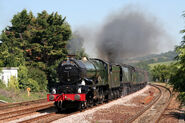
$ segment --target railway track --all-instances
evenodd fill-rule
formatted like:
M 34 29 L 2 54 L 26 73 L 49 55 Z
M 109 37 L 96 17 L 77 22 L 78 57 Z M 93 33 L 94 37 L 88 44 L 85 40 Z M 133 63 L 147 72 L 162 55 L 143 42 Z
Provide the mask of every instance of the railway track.
M 17 110 L 13 109 L 15 110 L 5 111 L 0 113 L 0 122 L 5 122 L 13 120 L 17 118 L 24 117 L 24 116 L 36 113 L 38 113 L 36 112 L 44 109 L 51 108 L 55 107 L 53 105 L 53 103 L 49 102 L 50 103 L 46 102 L 45 102 L 40 104 L 39 104 L 32 106 L 34 105 L 30 106 L 29 106 L 22 108 L 19 107 L 19 110 L 18 107 L 19 106 L 11 107 L 13 108 L 17 108 Z M 29 102 L 25 102 L 23 103 L 25 107 L 26 105 L 24 104 L 29 104 L 31 103 Z M 34 103 L 32 102 L 31 102 L 32 105 Z M 39 100 L 37 103 L 40 102 Z
M 47 100 L 45 99 L 40 99 L 42 100 L 38 100 L 32 101 L 19 103 L 5 104 L 4 104 L 0 106 L 0 110 L 3 109 L 6 111 L 3 112 L 4 113 L 0 112 L 0 122 L 14 122 L 14 120 L 23 118 L 24 117 L 31 115 L 34 115 L 39 112 L 48 112 L 46 111 L 40 111 L 42 110 L 46 110 L 55 109 L 53 103 L 54 102 L 47 102 Z M 46 113 L 46 114 L 35 117 L 23 121 L 19 121 L 23 123 L 38 122 L 51 122 L 64 117 L 75 114 L 75 113 L 79 113 L 81 111 L 77 111 L 70 113 L 72 112 L 68 113 L 60 114 L 56 113 L 56 110 L 51 111 L 51 113 Z M 38 103 L 42 103 L 39 105 L 23 108 L 21 108 L 19 107 L 24 106 L 22 107 L 27 106 L 33 104 L 40 104 Z M 9 111 L 7 111 L 5 109 L 11 109 L 15 108 L 19 108 L 21 109 Z M 100 106 L 99 104 L 98 106 Z
M 54 108 L 54 107 L 53 103 L 49 102 L 48 104 L 44 104 L 39 106 L 23 109 L 18 110 L 14 111 L 7 112 L 3 113 L 0 113 L 0 122 L 6 122 L 13 121 L 13 123 L 15 119 L 19 119 L 20 117 L 20 119 L 26 116 L 31 115 L 35 115 L 33 114 L 40 110 L 45 110 L 50 108 L 50 109 Z M 45 115 L 42 115 L 27 119 L 19 122 L 20 123 L 25 123 L 36 122 L 40 123 L 38 122 L 43 122 L 47 123 L 57 120 L 61 118 L 67 117 L 67 116 L 75 114 L 80 113 L 80 111 L 72 111 L 66 112 L 62 114 L 60 113 L 56 113 L 56 110 L 52 111 L 54 112 L 43 114 Z M 34 103 L 34 101 L 30 102 L 32 103 L 28 102 L 23 102 L 23 104 L 18 104 L 20 103 L 13 105 L 14 104 L 7 105 L 10 106 L 9 108 L 17 107 L 21 105 L 22 106 L 26 106 L 30 104 L 32 104 Z M 92 107 L 90 107 L 82 111 L 93 109 L 92 108 L 98 107 L 104 104 L 99 104 L 99 105 Z M 36 101 L 36 102 L 40 102 L 41 101 Z
M 172 98 L 172 92 L 167 87 L 160 85 L 152 84 L 150 85 L 158 89 L 159 91 L 159 92 L 158 96 L 154 99 L 143 109 L 127 120 L 126 123 L 133 123 L 131 122 L 138 123 L 146 123 L 144 122 L 148 123 L 152 122 L 153 123 L 158 123 L 158 122 L 160 119 L 163 113 L 169 104 Z M 167 95 L 169 96 L 166 96 Z
M 43 123 L 43 122 L 45 123 L 49 123 L 53 121 L 55 121 L 62 118 L 76 114 L 80 113 L 80 111 L 75 110 L 73 111 L 65 111 L 62 113 L 56 113 L 56 111 L 54 112 L 49 113 L 42 115 L 32 118 L 30 118 L 26 120 L 21 121 L 18 123 L 28 123 L 32 122 Z M 89 107 L 83 110 L 83 112 L 89 110 L 93 109 L 94 108 L 99 107 L 105 104 L 106 103 L 101 103 L 103 104 L 99 104 L 95 106 L 91 107 Z M 113 101 L 115 101 L 118 99 L 114 99 L 116 100 L 109 101 L 109 103 Z
M 55 121 L 62 118 L 72 115 L 79 113 L 81 112 L 79 111 L 69 111 L 62 113 L 58 113 L 54 112 L 43 115 L 33 118 L 19 122 L 20 123 L 28 123 L 32 122 L 43 123 L 44 122 L 45 123 L 49 123 L 53 121 Z M 83 112 L 87 110 L 91 110 L 92 109 L 100 106 L 104 104 L 100 104 L 92 107 L 89 107 L 83 110 Z M 113 101 L 115 101 L 114 99 Z
M 67 112 L 65 112 L 61 114 L 58 114 L 54 112 L 47 114 L 32 118 L 30 118 L 26 120 L 19 122 L 20 123 L 26 123 L 35 122 L 39 123 L 43 122 L 47 123 L 58 120 L 59 119 L 69 116 L 80 113 L 80 111 L 74 111 L 72 112 L 65 113 Z M 91 109 L 104 105 L 105 104 L 100 104 L 96 106 L 90 108 L 90 107 L 82 111 L 92 110 Z M 112 100 L 115 101 L 117 100 Z M 111 100 L 110 103 L 112 102 Z
M 42 103 L 47 102 L 47 99 L 46 98 L 44 99 L 35 100 L 31 101 L 23 102 L 15 103 L 1 104 L 0 106 L 0 110 L 2 110 L 6 109 L 6 110 L 10 108 L 13 108 L 21 106 L 25 106 L 33 104 Z
M 20 123 L 24 123 L 37 122 L 37 123 L 41 122 L 42 123 L 42 122 L 47 123 L 57 120 L 61 118 L 63 118 L 67 116 L 69 116 L 69 114 L 58 114 L 54 112 L 52 113 L 51 113 L 43 115 L 33 118 L 19 122 Z M 70 115 L 72 115 L 71 113 Z
M 167 88 L 163 86 L 159 85 L 151 85 L 159 90 L 159 94 L 143 109 L 138 113 L 137 113 L 126 121 L 127 123 L 136 122 L 147 122 L 147 123 L 151 121 L 153 122 L 158 122 L 162 114 L 165 110 L 165 109 L 168 105 L 171 99 L 171 95 L 172 97 L 171 91 Z M 67 112 L 60 114 L 56 113 L 56 110 L 53 111 L 49 113 L 43 113 L 37 116 L 26 118 L 15 122 L 25 123 L 36 122 L 51 122 L 65 117 L 79 113 L 81 111 L 76 111 L 65 113 Z M 13 112 L 6 113 L 5 115 L 0 114 L 0 121 L 14 121 L 11 119 L 15 119 L 17 117 L 23 117 L 28 114 L 29 115 L 33 114 L 39 110 L 45 109 L 48 108 L 53 108 L 53 102 L 52 104 L 34 107 L 30 109 L 17 111 Z M 100 104 L 100 105 L 85 109 L 84 111 L 86 110 L 90 110 L 93 108 L 100 106 L 104 104 Z M 152 117 L 156 117 L 155 118 L 155 121 L 154 120 Z M 163 95 L 167 95 L 168 96 L 163 96 Z M 159 109 L 160 107 L 160 111 L 159 113 Z M 156 112 L 157 110 L 157 114 L 156 116 Z M 1 118 L 2 116 L 5 118 Z M 161 106 L 164 105 L 165 103 L 165 106 Z M 152 115 L 154 116 L 151 117 L 151 115 Z M 162 107 L 164 108 L 161 108 Z

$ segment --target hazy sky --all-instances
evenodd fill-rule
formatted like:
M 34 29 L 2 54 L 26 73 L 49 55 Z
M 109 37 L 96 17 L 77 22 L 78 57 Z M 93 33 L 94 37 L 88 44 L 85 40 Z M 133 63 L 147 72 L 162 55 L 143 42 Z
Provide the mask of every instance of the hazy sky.
M 67 21 L 71 25 L 72 29 L 73 30 L 74 30 L 78 27 L 85 25 L 90 25 L 92 26 L 103 22 L 106 17 L 111 13 L 115 11 L 119 11 L 122 8 L 131 4 L 131 5 L 135 5 L 142 9 L 148 14 L 155 16 L 167 32 L 172 36 L 176 43 L 178 45 L 181 40 L 182 35 L 178 33 L 180 32 L 179 31 L 184 28 L 184 20 L 182 16 L 183 11 L 185 11 L 185 0 L 0 0 L 0 30 L 3 30 L 6 26 L 10 25 L 10 21 L 12 18 L 14 14 L 16 14 L 24 9 L 31 11 L 35 14 L 44 10 L 48 11 L 49 13 L 53 12 L 57 12 L 63 16 L 67 16 Z

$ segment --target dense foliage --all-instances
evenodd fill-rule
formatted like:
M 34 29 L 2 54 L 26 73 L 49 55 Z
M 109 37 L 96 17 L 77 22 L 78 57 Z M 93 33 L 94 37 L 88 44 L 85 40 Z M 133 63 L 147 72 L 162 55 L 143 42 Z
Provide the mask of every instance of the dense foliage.
M 19 88 L 19 84 L 17 78 L 13 76 L 11 76 L 8 84 L 8 88 L 18 90 Z
M 0 37 L 1 42 L 0 43 L 0 67 L 20 67 L 19 72 L 19 88 L 25 89 L 28 85 L 33 90 L 46 90 L 47 86 L 51 83 L 56 82 L 56 68 L 59 61 L 65 59 L 68 52 L 67 53 L 66 45 L 71 36 L 71 30 L 69 25 L 62 16 L 57 13 L 53 13 L 49 14 L 45 11 L 39 12 L 36 18 L 31 12 L 28 13 L 25 9 L 23 11 L 15 15 L 11 21 L 12 25 L 4 29 Z M 49 80 L 49 84 L 48 83 Z
M 174 88 L 179 91 L 181 92 L 179 97 L 181 98 L 179 99 L 183 100 L 181 101 L 185 103 L 185 35 L 183 36 L 183 40 L 181 41 L 181 45 L 177 47 L 176 46 L 176 51 L 178 54 L 177 58 L 176 56 L 177 62 L 177 70 L 171 78 L 170 81 L 171 84 L 174 85 Z M 184 28 L 182 31 L 181 29 L 181 33 L 183 34 L 185 34 L 185 30 Z M 185 14 L 182 15 L 185 17 Z
M 185 36 L 184 34 L 183 39 L 181 42 L 181 45 L 177 46 L 176 49 L 177 56 L 176 57 L 177 62 L 168 66 L 166 65 L 160 65 L 154 66 L 153 70 L 152 68 L 152 73 L 154 80 L 163 81 L 161 82 L 166 82 L 168 80 L 171 85 L 173 85 L 174 89 L 180 92 L 179 97 L 180 100 L 184 103 L 185 103 Z M 185 33 L 185 29 L 184 29 L 180 32 L 183 34 Z M 185 14 L 182 15 L 185 17 Z
M 151 72 L 153 80 L 153 81 L 168 82 L 169 82 L 170 78 L 176 73 L 177 68 L 176 63 L 172 63 L 168 65 L 162 64 L 155 65 L 152 69 L 151 67 Z
M 47 89 L 48 80 L 47 82 L 47 75 L 45 74 L 46 73 L 41 70 L 37 68 L 33 67 L 29 67 L 28 76 L 28 78 L 30 78 L 35 81 L 37 82 L 38 86 L 39 88 L 40 86 L 39 90 L 42 90 L 40 91 L 45 90 Z
M 6 86 L 2 81 L 1 79 L 0 81 L 0 88 L 5 88 Z
M 47 90 L 45 89 L 47 89 L 46 85 L 47 87 L 47 82 L 48 84 L 46 73 L 41 70 L 37 68 L 32 67 L 28 67 L 28 68 L 25 66 L 19 66 L 18 74 L 19 84 L 19 88 L 22 89 L 27 90 L 25 89 L 29 87 L 30 89 L 31 87 L 31 91 Z

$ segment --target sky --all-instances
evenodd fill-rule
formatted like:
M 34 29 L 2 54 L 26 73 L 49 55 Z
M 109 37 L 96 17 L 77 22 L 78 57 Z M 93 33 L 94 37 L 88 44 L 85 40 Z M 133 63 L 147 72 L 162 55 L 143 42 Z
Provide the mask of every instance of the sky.
M 32 11 L 36 16 L 38 12 L 45 10 L 49 13 L 56 12 L 57 12 L 62 15 L 62 16 L 67 18 L 67 22 L 71 25 L 72 30 L 74 30 L 79 27 L 82 26 L 88 26 L 86 25 L 92 26 L 103 22 L 109 14 L 118 11 L 126 6 L 130 5 L 134 5 L 137 6 L 148 14 L 150 14 L 157 18 L 160 23 L 173 39 L 176 45 L 180 44 L 180 42 L 182 38 L 182 34 L 178 33 L 184 28 L 184 19 L 182 16 L 184 10 L 185 12 L 185 0 L 28 0 L 0 0 L 0 31 L 1 31 L 6 27 L 11 25 L 11 20 L 15 14 L 22 11 L 23 9 L 27 9 L 28 11 Z

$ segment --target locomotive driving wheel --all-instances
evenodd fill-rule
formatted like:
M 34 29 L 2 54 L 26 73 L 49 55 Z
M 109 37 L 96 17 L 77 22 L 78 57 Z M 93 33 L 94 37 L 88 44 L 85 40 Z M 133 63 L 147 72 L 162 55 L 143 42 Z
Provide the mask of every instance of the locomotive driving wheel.
M 116 90 L 113 90 L 113 99 L 116 99 Z
M 62 101 L 56 101 L 54 104 L 56 108 L 58 113 L 61 113 L 64 109 L 62 107 Z
M 116 98 L 119 98 L 119 90 L 116 90 Z
M 100 99 L 99 103 L 102 104 L 104 102 L 105 96 L 103 90 L 103 88 L 100 92 Z
M 113 91 L 110 91 L 109 98 L 109 100 L 113 100 L 114 96 Z
M 87 102 L 86 103 L 87 107 L 93 107 L 93 99 L 92 95 L 88 95 L 87 98 Z

